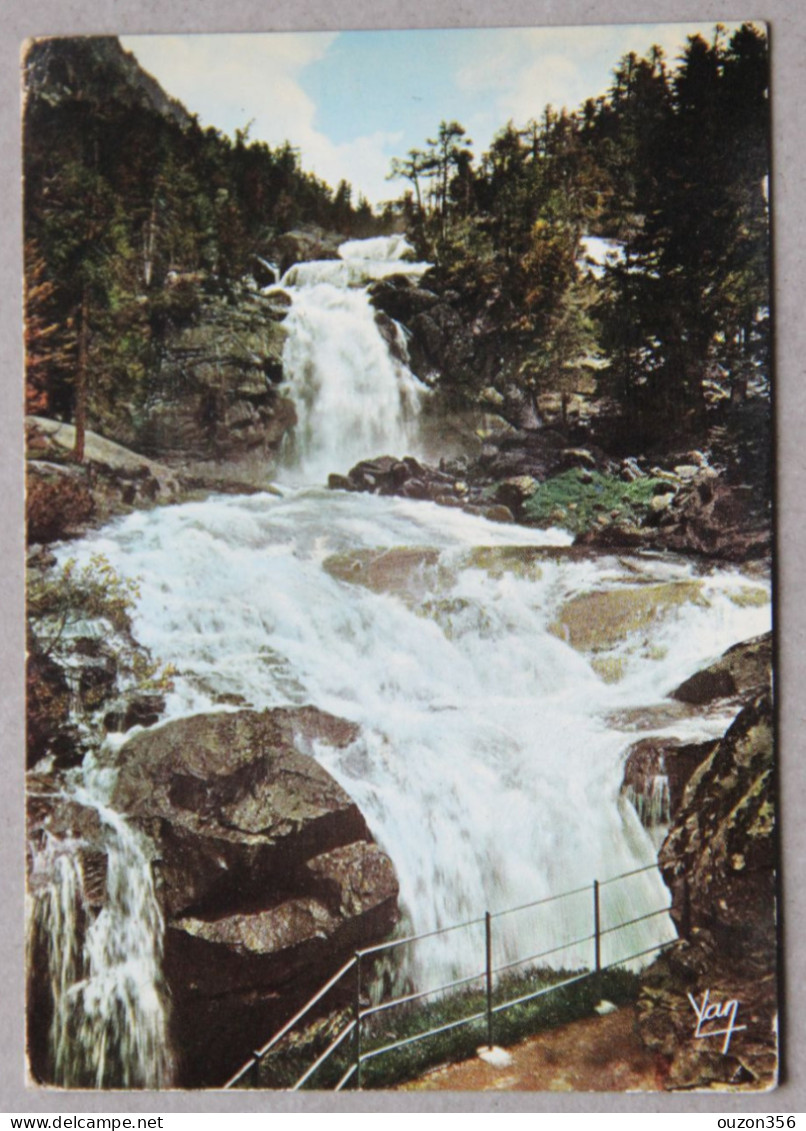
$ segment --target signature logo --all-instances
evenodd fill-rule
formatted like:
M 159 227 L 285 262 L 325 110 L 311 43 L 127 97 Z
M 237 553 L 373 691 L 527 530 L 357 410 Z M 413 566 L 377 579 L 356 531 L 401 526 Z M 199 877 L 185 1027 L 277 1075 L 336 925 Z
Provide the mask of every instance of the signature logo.
M 747 1029 L 746 1025 L 736 1024 L 740 1002 L 734 999 L 719 1001 L 710 1001 L 710 990 L 706 989 L 700 1004 L 691 994 L 686 994 L 697 1017 L 697 1023 L 694 1035 L 695 1039 L 705 1039 L 720 1036 L 724 1037 L 722 1053 L 727 1054 L 733 1033 Z

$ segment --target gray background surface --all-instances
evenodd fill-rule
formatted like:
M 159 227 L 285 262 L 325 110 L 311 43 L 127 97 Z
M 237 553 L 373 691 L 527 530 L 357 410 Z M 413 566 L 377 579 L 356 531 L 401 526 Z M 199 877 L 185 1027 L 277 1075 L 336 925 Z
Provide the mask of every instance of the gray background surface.
M 68 1113 L 239 1111 L 493 1111 L 498 1112 L 627 1111 L 806 1112 L 806 985 L 802 936 L 806 930 L 806 888 L 799 873 L 806 854 L 806 795 L 801 732 L 804 711 L 802 646 L 806 629 L 800 582 L 806 559 L 806 535 L 803 530 L 806 397 L 801 379 L 806 352 L 806 279 L 802 231 L 806 222 L 804 139 L 806 128 L 806 9 L 800 0 L 767 0 L 762 8 L 736 4 L 733 0 L 675 3 L 669 0 L 434 0 L 267 0 L 52 0 L 4 0 L 0 5 L 0 272 L 0 472 L 3 486 L 0 519 L 0 646 L 2 650 L 2 694 L 0 700 L 0 874 L 3 883 L 0 916 L 0 1112 L 62 1111 Z M 770 23 L 773 67 L 776 392 L 778 483 L 778 587 L 777 591 L 780 808 L 783 841 L 784 1083 L 769 1096 L 692 1095 L 602 1096 L 537 1093 L 470 1093 L 323 1095 L 184 1093 L 67 1093 L 26 1088 L 23 1042 L 24 953 L 23 824 L 23 487 L 20 156 L 19 151 L 19 52 L 26 37 L 54 34 L 280 30 L 617 23 L 760 19 Z

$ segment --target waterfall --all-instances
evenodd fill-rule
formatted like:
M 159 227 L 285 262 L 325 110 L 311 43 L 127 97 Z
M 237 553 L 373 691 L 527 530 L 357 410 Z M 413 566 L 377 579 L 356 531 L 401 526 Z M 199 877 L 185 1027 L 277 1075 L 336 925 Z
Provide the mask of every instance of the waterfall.
M 358 460 L 382 454 L 414 454 L 417 449 L 417 417 L 424 389 L 407 366 L 405 337 L 400 327 L 373 309 L 367 287 L 370 282 L 398 273 L 417 279 L 429 265 L 409 262 L 401 257 L 411 250 L 401 236 L 347 242 L 340 247 L 341 259 L 295 264 L 284 275 L 281 286 L 292 296 L 292 306 L 285 323 L 288 335 L 282 362 L 289 392 L 297 407 L 298 421 L 294 443 L 293 464 L 307 481 L 325 481 L 329 472 L 346 473 Z M 379 322 L 386 326 L 387 336 L 382 333 Z
M 64 1087 L 127 1088 L 159 1088 L 171 1085 L 173 1066 L 167 1031 L 167 1000 L 161 973 L 163 922 L 153 885 L 147 842 L 120 817 L 99 800 L 90 774 L 85 775 L 88 785 L 79 785 L 61 799 L 64 804 L 77 803 L 96 815 L 101 828 L 101 843 L 45 836 L 44 843 L 30 846 L 31 861 L 27 937 L 30 970 L 47 979 L 51 1011 L 47 1063 L 42 1069 L 47 1080 Z M 92 891 L 100 880 L 87 874 L 87 856 L 103 850 L 105 872 L 99 882 L 103 892 Z

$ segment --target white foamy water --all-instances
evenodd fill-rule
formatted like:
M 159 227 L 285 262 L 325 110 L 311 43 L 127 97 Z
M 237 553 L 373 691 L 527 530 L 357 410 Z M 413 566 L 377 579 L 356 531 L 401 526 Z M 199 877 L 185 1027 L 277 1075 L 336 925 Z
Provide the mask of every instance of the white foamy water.
M 366 287 L 371 281 L 402 272 L 416 279 L 429 265 L 406 262 L 400 258 L 411 249 L 400 236 L 348 242 L 339 249 L 343 259 L 296 264 L 283 277 L 283 286 L 293 299 L 285 324 L 288 334 L 282 362 L 288 391 L 295 402 L 299 419 L 294 438 L 293 467 L 309 481 L 325 481 L 330 472 L 346 473 L 358 460 L 382 454 L 417 454 L 418 448 L 417 414 L 424 389 L 405 364 L 406 348 L 402 329 L 387 321 L 396 339 L 395 357 L 381 332 Z
M 395 863 L 410 928 L 419 933 L 586 885 L 586 891 L 558 904 L 496 921 L 496 960 L 507 961 L 589 935 L 593 929 L 589 884 L 653 862 L 653 846 L 632 808 L 620 795 L 625 750 L 637 735 L 623 733 L 608 721 L 615 711 L 655 704 L 694 670 L 735 642 L 767 629 L 770 609 L 734 603 L 746 580 L 734 571 L 717 571 L 704 577 L 697 602 L 673 608 L 607 653 L 621 660 L 625 677 L 615 685 L 602 682 L 588 660 L 550 630 L 565 602 L 578 593 L 693 575 L 683 562 L 634 561 L 629 571 L 615 558 L 545 559 L 536 570 L 505 568 L 473 548 L 565 544 L 567 535 L 496 524 L 432 504 L 304 489 L 286 497 L 219 498 L 130 516 L 85 543 L 81 553 L 102 552 L 123 575 L 142 579 L 134 633 L 159 657 L 181 672 L 168 709 L 173 717 L 215 707 L 217 695 L 239 693 L 251 707 L 311 703 L 360 724 L 362 737 L 346 751 L 319 750 L 318 757 L 360 805 L 374 834 Z M 462 975 L 479 966 L 479 927 L 421 945 L 407 970 L 418 984 Z M 668 905 L 668 893 L 653 872 L 602 889 L 604 927 Z M 674 936 L 665 915 L 604 937 L 604 961 L 627 956 Z M 405 564 L 379 592 L 349 579 L 362 576 L 362 552 L 386 550 L 387 566 L 401 547 L 439 552 Z M 547 960 L 565 968 L 590 963 L 592 943 L 584 941 Z M 691 736 L 724 731 L 725 720 L 688 721 L 667 729 Z

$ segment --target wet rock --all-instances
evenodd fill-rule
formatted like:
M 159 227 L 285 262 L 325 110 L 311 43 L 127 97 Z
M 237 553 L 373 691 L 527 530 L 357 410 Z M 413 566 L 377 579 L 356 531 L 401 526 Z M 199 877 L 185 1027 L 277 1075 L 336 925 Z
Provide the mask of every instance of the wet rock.
M 667 825 L 680 809 L 686 785 L 695 771 L 713 753 L 715 742 L 687 743 L 674 739 L 650 737 L 639 741 L 631 746 L 626 757 L 622 788 L 634 805 L 643 824 L 649 828 L 660 825 Z
M 538 485 L 536 480 L 531 476 L 517 476 L 503 481 L 496 489 L 495 497 L 497 502 L 507 507 L 515 514 L 520 513 L 525 502 L 534 494 Z
M 77 730 L 70 722 L 70 689 L 64 669 L 41 648 L 34 634 L 29 632 L 26 663 L 26 766 L 34 767 L 42 758 L 53 757 L 57 766 L 66 768 L 80 764 L 84 754 L 84 748 Z
M 435 292 L 417 285 L 410 277 L 401 274 L 389 276 L 372 284 L 369 288 L 369 296 L 374 307 L 397 322 L 408 325 L 413 317 L 433 307 L 439 300 Z
M 439 561 L 439 551 L 435 549 L 402 547 L 376 550 L 361 549 L 328 557 L 323 563 L 323 568 L 337 579 L 366 587 L 376 592 L 385 592 L 417 599 L 432 588 L 436 580 L 435 568 Z
M 158 693 L 135 693 L 120 697 L 111 705 L 104 717 L 104 727 L 109 732 L 124 733 L 135 726 L 148 727 L 155 725 L 164 711 L 166 705 L 164 696 Z
M 769 688 L 772 662 L 772 633 L 767 633 L 760 636 L 733 646 L 715 663 L 693 675 L 671 693 L 674 698 L 685 703 L 705 705 L 717 699 L 738 696 L 748 697 L 762 693 Z
M 328 486 L 333 489 L 340 489 L 420 500 L 437 501 L 442 505 L 464 505 L 469 498 L 467 485 L 456 480 L 455 476 L 441 469 L 424 464 L 412 457 L 398 459 L 392 456 L 381 456 L 374 459 L 362 461 L 351 469 L 347 477 L 331 473 L 328 479 Z
M 271 250 L 277 261 L 281 275 L 291 266 L 296 263 L 339 258 L 338 252 L 339 246 L 344 242 L 345 236 L 324 229 L 314 223 L 306 223 L 281 235 L 275 240 Z
M 556 622 L 549 629 L 576 648 L 583 651 L 598 651 L 608 648 L 675 607 L 692 602 L 703 602 L 702 582 L 687 580 L 635 586 L 628 586 L 579 594 L 564 605 Z
M 407 351 L 404 342 L 394 321 L 382 312 L 378 311 L 375 316 L 375 322 L 392 356 L 398 361 L 403 363 L 407 362 Z

